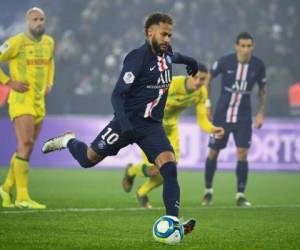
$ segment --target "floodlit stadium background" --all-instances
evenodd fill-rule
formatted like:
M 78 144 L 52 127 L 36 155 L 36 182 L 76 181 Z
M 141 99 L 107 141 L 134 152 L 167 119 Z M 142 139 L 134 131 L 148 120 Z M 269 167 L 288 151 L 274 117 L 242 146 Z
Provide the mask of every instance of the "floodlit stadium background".
M 268 79 L 266 115 L 268 118 L 263 129 L 254 133 L 250 157 L 251 167 L 255 169 L 286 170 L 300 170 L 300 92 L 299 88 L 300 80 L 300 34 L 299 23 L 300 2 L 293 0 L 282 1 L 278 0 L 261 1 L 257 0 L 242 1 L 238 0 L 211 0 L 179 1 L 155 0 L 151 1 L 133 0 L 90 0 L 86 1 L 76 0 L 46 0 L 38 1 L 22 0 L 0 1 L 1 14 L 0 19 L 0 43 L 8 37 L 25 30 L 24 13 L 29 7 L 36 6 L 43 8 L 46 14 L 46 31 L 56 39 L 56 68 L 55 85 L 51 96 L 47 97 L 47 106 L 48 116 L 31 161 L 33 166 L 47 166 L 51 167 L 64 166 L 74 167 L 78 164 L 65 153 L 43 156 L 40 152 L 41 141 L 69 129 L 75 129 L 79 137 L 88 141 L 93 139 L 112 115 L 110 95 L 119 73 L 122 61 L 127 52 L 141 44 L 144 39 L 143 24 L 145 16 L 156 10 L 169 12 L 174 18 L 175 22 L 173 40 L 173 48 L 193 56 L 208 65 L 224 54 L 232 52 L 236 35 L 243 30 L 252 33 L 257 43 L 255 53 L 266 62 Z M 190 108 L 181 120 L 182 157 L 179 166 L 193 168 L 202 168 L 206 153 L 207 136 L 199 131 L 193 118 L 194 110 Z M 15 141 L 12 128 L 7 115 L 7 105 L 0 108 L 0 140 L 6 144 L 0 144 L 0 165 L 7 165 L 11 154 L 15 148 Z M 135 147 L 122 150 L 117 158 L 106 160 L 101 166 L 123 167 L 124 162 L 139 160 L 139 152 Z M 234 145 L 231 143 L 227 150 L 222 153 L 220 168 L 233 168 L 235 160 Z M 219 94 L 219 79 L 213 82 L 213 102 L 215 102 Z M 175 74 L 185 74 L 183 67 L 175 67 Z M 257 104 L 256 93 L 254 90 L 252 100 Z M 254 112 L 257 106 L 253 104 Z

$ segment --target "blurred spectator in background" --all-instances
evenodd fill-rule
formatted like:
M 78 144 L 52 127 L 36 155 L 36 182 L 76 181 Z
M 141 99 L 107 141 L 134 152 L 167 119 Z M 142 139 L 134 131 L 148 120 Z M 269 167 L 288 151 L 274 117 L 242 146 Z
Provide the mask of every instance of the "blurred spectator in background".
M 20 13 L 33 4 L 37 3 L 49 13 L 48 21 L 49 25 L 48 32 L 55 37 L 58 42 L 57 47 L 57 80 L 63 84 L 54 89 L 56 98 L 50 96 L 48 108 L 49 112 L 55 114 L 77 113 L 108 114 L 112 111 L 108 93 L 111 92 L 125 52 L 139 45 L 142 38 L 140 30 L 141 20 L 150 11 L 170 11 L 172 15 L 176 17 L 176 31 L 173 35 L 173 48 L 180 50 L 184 50 L 210 65 L 218 55 L 233 51 L 232 40 L 238 32 L 246 30 L 253 34 L 258 44 L 256 51 L 266 63 L 269 70 L 268 77 L 272 83 L 272 88 L 268 89 L 269 96 L 267 100 L 266 111 L 266 116 L 288 116 L 288 88 L 292 82 L 298 82 L 300 78 L 300 73 L 298 69 L 300 65 L 300 34 L 299 23 L 300 1 L 288 0 L 284 1 L 276 0 L 263 1 L 255 0 L 242 1 L 238 0 L 193 0 L 189 1 L 177 0 L 173 1 L 165 0 L 144 1 L 140 0 L 118 0 L 114 1 L 104 0 L 71 1 L 63 0 L 24 0 L 22 1 L 13 0 L 0 2 L 0 8 L 8 10 L 0 16 L 0 41 L 19 32 L 23 25 Z M 269 103 L 276 103 L 278 108 L 274 109 Z M 175 68 L 175 74 L 185 73 Z M 140 10 L 133 14 L 132 10 Z M 103 98 L 98 99 L 99 95 Z
M 290 114 L 294 116 L 300 116 L 300 83 L 296 83 L 290 87 L 289 90 L 289 100 Z

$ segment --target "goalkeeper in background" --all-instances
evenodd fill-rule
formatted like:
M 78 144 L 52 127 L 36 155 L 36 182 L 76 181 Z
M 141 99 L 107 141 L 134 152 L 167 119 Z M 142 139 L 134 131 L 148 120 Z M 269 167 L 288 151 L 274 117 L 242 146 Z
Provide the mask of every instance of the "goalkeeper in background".
M 216 138 L 221 138 L 224 133 L 223 127 L 216 127 L 208 120 L 206 110 L 205 104 L 207 100 L 207 90 L 204 84 L 208 71 L 205 65 L 198 63 L 199 72 L 194 77 L 190 76 L 177 76 L 173 77 L 164 113 L 163 124 L 165 130 L 175 152 L 176 161 L 179 162 L 179 137 L 178 126 L 179 116 L 182 111 L 189 107 L 194 106 L 196 107 L 197 121 L 201 129 L 210 134 L 214 134 Z M 144 156 L 144 161 L 135 165 L 129 164 L 126 170 L 122 183 L 123 188 L 126 192 L 130 192 L 131 190 L 136 176 L 149 177 L 143 185 L 137 190 L 136 195 L 138 201 L 142 207 L 148 208 L 152 207 L 147 196 L 149 192 L 163 183 L 163 179 L 159 172 L 158 168 L 154 165 L 148 162 L 146 157 Z
M 13 122 L 17 141 L 17 150 L 12 156 L 7 176 L 2 186 L 0 186 L 0 195 L 2 199 L 2 207 L 9 208 L 15 207 L 19 208 L 42 209 L 47 207 L 32 200 L 28 191 L 28 181 L 29 161 L 36 140 L 39 134 L 45 115 L 45 95 L 49 94 L 52 87 L 54 75 L 54 41 L 49 35 L 44 35 L 45 27 L 45 16 L 42 9 L 35 7 L 28 10 L 26 14 L 27 32 L 21 33 L 10 38 L 1 45 L 0 50 L 0 62 L 7 62 L 9 66 L 9 76 L 7 76 L 0 67 L 0 82 L 11 87 L 9 98 L 9 113 L 10 117 Z M 12 200 L 11 193 L 15 184 L 16 186 L 16 199 L 14 204 Z

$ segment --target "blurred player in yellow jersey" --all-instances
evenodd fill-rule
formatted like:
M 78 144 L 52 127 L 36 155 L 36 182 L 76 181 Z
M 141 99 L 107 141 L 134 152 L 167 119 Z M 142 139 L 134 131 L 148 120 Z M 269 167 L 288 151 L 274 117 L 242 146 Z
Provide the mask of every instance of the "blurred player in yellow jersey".
M 39 134 L 45 115 L 45 98 L 51 91 L 54 75 L 54 40 L 49 36 L 44 34 L 45 28 L 45 15 L 42 9 L 35 7 L 28 10 L 26 14 L 27 31 L 19 34 L 10 38 L 1 45 L 0 50 L 0 62 L 7 62 L 9 67 L 9 76 L 4 73 L 0 67 L 0 83 L 9 85 L 11 89 L 9 97 L 9 114 L 14 125 L 17 142 L 17 150 L 12 156 L 7 176 L 3 184 L 0 188 L 0 195 L 2 199 L 2 206 L 8 208 L 12 207 L 38 209 L 46 208 L 47 207 L 32 200 L 28 192 L 28 174 L 30 157 L 36 140 Z M 14 204 L 12 200 L 11 193 L 15 184 L 16 186 L 16 199 Z
M 224 132 L 223 128 L 214 126 L 207 118 L 206 108 L 205 104 L 207 99 L 207 90 L 204 84 L 208 71 L 205 65 L 198 63 L 199 71 L 194 77 L 190 76 L 177 76 L 173 77 L 169 91 L 167 102 L 164 113 L 163 125 L 169 139 L 174 149 L 177 162 L 179 161 L 179 141 L 178 122 L 180 113 L 185 109 L 192 106 L 196 106 L 197 121 L 201 129 L 210 134 L 214 134 L 216 138 L 221 138 L 223 136 Z M 154 165 L 149 163 L 144 156 L 144 161 L 135 165 L 129 164 L 122 182 L 122 185 L 125 191 L 129 192 L 132 188 L 135 176 L 140 176 L 149 177 L 149 179 L 137 190 L 136 197 L 141 206 L 147 208 L 151 208 L 147 194 L 154 188 L 159 186 L 163 183 L 163 179 L 158 170 Z

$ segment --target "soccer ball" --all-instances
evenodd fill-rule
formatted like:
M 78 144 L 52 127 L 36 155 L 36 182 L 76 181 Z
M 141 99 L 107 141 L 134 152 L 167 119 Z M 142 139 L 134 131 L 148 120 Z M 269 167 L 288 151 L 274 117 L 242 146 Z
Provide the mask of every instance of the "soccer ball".
M 170 244 L 174 244 L 178 243 L 183 239 L 184 231 L 183 225 L 177 217 L 173 216 L 166 216 L 168 215 L 160 217 L 154 224 L 153 227 L 153 236 L 156 241 L 163 243 Z

